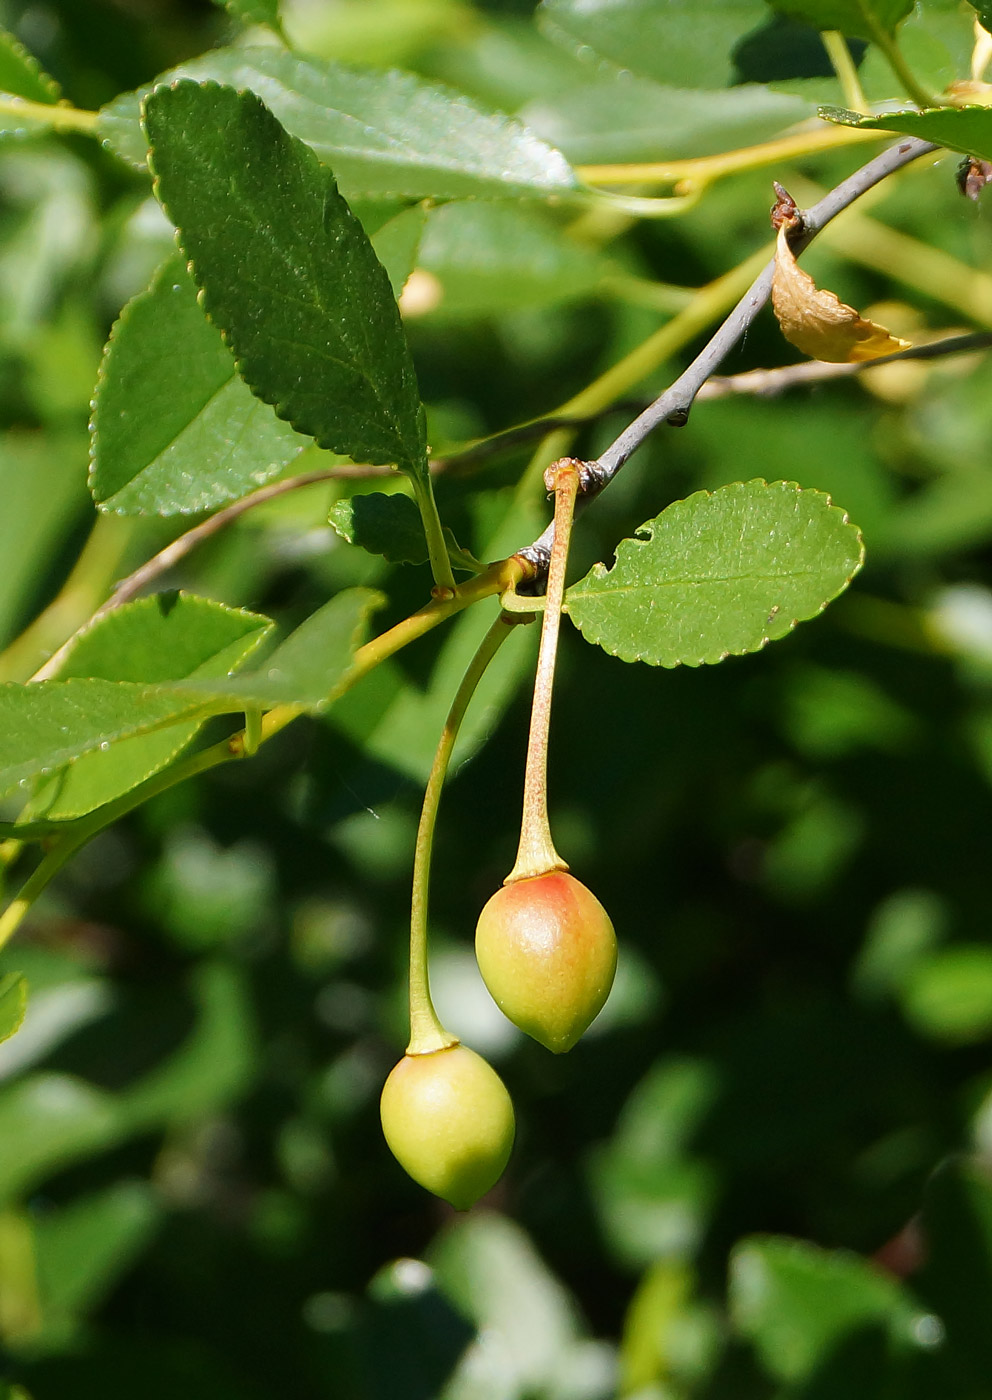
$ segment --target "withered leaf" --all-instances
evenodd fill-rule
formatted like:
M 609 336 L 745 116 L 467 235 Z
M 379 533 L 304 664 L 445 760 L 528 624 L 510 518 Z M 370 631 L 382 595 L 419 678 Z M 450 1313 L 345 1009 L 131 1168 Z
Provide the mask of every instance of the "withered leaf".
M 817 360 L 836 363 L 866 361 L 908 348 L 911 344 L 861 316 L 855 309 L 840 301 L 834 293 L 817 287 L 811 277 L 799 267 L 787 240 L 788 225 L 784 222 L 779 228 L 776 250 L 776 263 L 772 289 L 772 305 L 784 337 L 805 354 Z

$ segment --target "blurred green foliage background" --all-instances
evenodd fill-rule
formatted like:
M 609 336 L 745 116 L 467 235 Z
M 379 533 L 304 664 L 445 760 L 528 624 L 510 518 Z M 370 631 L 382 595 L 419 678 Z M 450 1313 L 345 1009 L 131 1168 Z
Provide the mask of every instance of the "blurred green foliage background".
M 581 522 L 574 550 L 582 570 L 672 499 L 736 479 L 785 477 L 830 492 L 864 530 L 869 563 L 846 597 L 765 654 L 694 671 L 627 666 L 565 635 L 551 753 L 552 820 L 560 850 L 611 911 L 623 949 L 617 988 L 593 1031 L 561 1061 L 521 1038 L 486 999 L 470 951 L 476 914 L 513 862 L 526 729 L 528 637 L 512 640 L 502 695 L 475 727 L 487 741 L 459 770 L 442 805 L 433 881 L 436 997 L 445 1021 L 496 1064 L 518 1105 L 518 1141 L 508 1174 L 485 1208 L 459 1218 L 407 1180 L 380 1140 L 377 1093 L 403 1042 L 407 903 L 420 785 L 453 684 L 440 633 L 405 651 L 321 722 L 298 722 L 250 762 L 162 796 L 83 850 L 0 961 L 30 978 L 29 1020 L 0 1051 L 0 1323 L 4 1377 L 36 1400 L 327 1400 L 688 1400 L 992 1397 L 992 1135 L 990 863 L 992 812 L 992 362 L 975 355 L 787 393 L 699 403 L 687 428 L 656 437 Z M 9 645 L 74 575 L 78 609 L 182 527 L 93 514 L 86 490 L 87 412 L 102 345 L 123 302 L 145 285 L 171 241 L 145 182 L 81 135 L 0 142 L 0 633 Z M 767 243 L 768 171 L 728 178 L 679 219 L 652 221 L 506 205 L 453 205 L 434 222 L 420 264 L 442 282 L 442 301 L 406 323 L 440 447 L 552 410 L 672 315 L 685 296 Z M 578 160 L 644 157 L 621 130 L 615 73 L 541 35 L 525 0 L 296 0 L 283 8 L 293 42 L 324 57 L 406 67 L 525 117 Z M 884 301 L 894 329 L 992 327 L 989 212 L 959 199 L 949 158 L 904 174 L 818 243 L 808 265 L 860 309 Z M 388 593 L 387 622 L 418 606 L 430 586 L 426 568 L 391 567 L 343 544 L 326 526 L 326 484 L 253 512 L 184 564 L 169 583 L 295 622 L 342 584 L 370 582 Z M 93 107 L 243 29 L 206 0 L 1 0 L 0 17 L 82 107 Z M 661 156 L 698 155 L 760 138 L 794 119 L 791 94 L 765 89 L 766 112 L 669 101 Z M 527 459 L 524 451 L 437 483 L 442 513 L 463 541 L 481 549 Z M 860 158 L 846 150 L 773 172 L 800 197 L 838 181 Z M 752 329 L 731 370 L 791 361 L 769 315 Z M 632 416 L 625 406 L 580 437 L 590 457 Z M 0 664 L 19 676 L 16 645 Z

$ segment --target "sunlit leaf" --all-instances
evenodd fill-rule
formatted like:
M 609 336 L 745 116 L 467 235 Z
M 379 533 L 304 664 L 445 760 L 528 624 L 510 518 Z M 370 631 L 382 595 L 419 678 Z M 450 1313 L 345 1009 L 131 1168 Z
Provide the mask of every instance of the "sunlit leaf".
M 328 171 L 304 143 L 287 134 L 257 96 L 216 86 L 182 82 L 149 95 L 144 109 L 159 197 L 175 224 L 208 313 L 233 349 L 239 372 L 257 396 L 274 405 L 279 416 L 324 447 L 371 463 L 395 463 L 415 475 L 426 475 L 424 424 L 414 369 L 388 278 Z
M 730 1306 L 736 1330 L 753 1342 L 769 1372 L 781 1380 L 793 1380 L 806 1376 L 847 1337 L 875 1324 L 908 1334 L 914 1309 L 898 1282 L 853 1253 L 825 1250 L 803 1241 L 771 1237 L 757 1237 L 740 1243 L 730 1256 Z
M 911 136 L 988 160 L 992 160 L 992 109 L 988 106 L 967 105 L 932 109 L 889 112 L 876 116 L 868 116 L 842 108 L 827 106 L 819 108 L 820 117 L 831 122 L 860 129 L 890 131 Z
M 169 84 L 179 78 L 210 79 L 258 94 L 290 133 L 306 142 L 333 171 L 345 196 L 399 194 L 415 198 L 538 197 L 575 190 L 577 179 L 562 155 L 512 118 L 483 108 L 460 93 L 402 72 L 358 69 L 270 49 L 218 49 L 161 76 L 158 83 Z M 115 100 L 100 113 L 100 131 L 107 144 L 129 161 L 143 166 L 148 146 L 139 124 L 140 102 L 153 89 L 149 87 Z
M 0 92 L 44 104 L 56 103 L 61 95 L 58 83 L 45 72 L 31 53 L 8 30 L 0 29 Z M 9 118 L 5 116 L 0 121 L 6 122 Z
M 566 592 L 566 603 L 572 619 L 586 638 L 626 661 L 641 660 L 668 667 L 709 663 L 756 650 L 791 631 L 797 622 L 815 616 L 848 584 L 863 562 L 861 534 L 827 495 L 788 483 L 755 481 L 730 485 L 712 493 L 699 492 L 675 504 L 641 528 L 638 537 L 620 542 L 612 568 L 600 564 Z
M 210 676 L 224 677 L 241 668 L 269 633 L 273 624 L 260 615 L 225 607 L 215 601 L 183 594 L 166 593 L 135 601 L 108 614 L 80 637 L 58 670 L 59 678 L 98 677 L 111 681 L 148 682 Z M 48 782 L 32 801 L 32 816 L 64 820 L 82 815 L 128 791 L 172 760 L 194 738 L 200 724 L 197 720 L 117 742 L 109 750 L 86 753 Z

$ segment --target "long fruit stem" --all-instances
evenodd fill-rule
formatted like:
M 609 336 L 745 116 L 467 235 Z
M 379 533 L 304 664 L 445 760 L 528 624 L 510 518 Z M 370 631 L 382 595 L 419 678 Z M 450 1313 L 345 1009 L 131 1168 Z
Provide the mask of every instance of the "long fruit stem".
M 557 854 L 551 835 L 547 805 L 547 755 L 553 685 L 571 527 L 580 484 L 579 464 L 566 457 L 552 465 L 546 474 L 546 484 L 555 491 L 554 539 L 551 550 L 546 599 L 535 682 L 525 772 L 523 810 L 520 839 L 515 864 L 504 884 L 540 875 L 554 869 L 567 869 L 567 863 Z
M 517 620 L 501 614 L 485 635 L 461 682 L 443 727 L 426 787 L 416 842 L 411 911 L 409 990 L 410 1036 L 407 1054 L 427 1054 L 458 1043 L 457 1038 L 444 1028 L 437 1015 L 430 994 L 428 960 L 428 913 L 430 866 L 437 813 L 450 759 L 464 715 L 483 674 Z

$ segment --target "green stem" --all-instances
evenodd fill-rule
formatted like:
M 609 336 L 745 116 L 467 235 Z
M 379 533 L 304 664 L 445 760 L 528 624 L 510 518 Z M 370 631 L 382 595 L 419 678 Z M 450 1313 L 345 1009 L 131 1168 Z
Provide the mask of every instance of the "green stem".
M 504 883 L 535 877 L 556 869 L 568 869 L 567 864 L 555 850 L 550 828 L 547 804 L 547 755 L 554 676 L 570 536 L 575 504 L 579 490 L 579 466 L 568 458 L 549 467 L 546 480 L 555 491 L 555 529 L 548 575 L 546 604 L 543 616 L 540 647 L 535 680 L 525 772 L 523 808 L 519 846 L 514 866 Z
M 870 5 L 866 4 L 864 0 L 856 0 L 857 6 L 875 42 L 883 53 L 896 78 L 901 82 L 908 96 L 919 108 L 926 109 L 942 105 L 939 99 L 924 88 L 909 67 L 893 35 L 879 22 Z
M 448 591 L 454 591 L 456 586 L 429 473 L 425 471 L 419 475 L 411 475 L 415 499 L 420 511 L 427 542 L 430 563 L 436 587 Z
M 853 60 L 845 37 L 838 30 L 821 31 L 821 38 L 835 73 L 840 83 L 845 103 L 850 109 L 865 114 L 871 113 L 861 86 L 857 68 Z
M 467 708 L 486 669 L 517 621 L 501 614 L 485 635 L 462 680 L 443 726 L 426 787 L 417 836 L 414 865 L 411 911 L 409 990 L 410 1040 L 406 1053 L 411 1055 L 431 1053 L 458 1043 L 457 1038 L 444 1028 L 434 1008 L 429 986 L 428 945 L 428 913 L 430 868 L 434 834 L 439 803 L 454 745 Z
M 95 134 L 99 117 L 99 113 L 75 108 L 68 104 L 46 104 L 12 96 L 6 95 L 0 98 L 0 112 L 18 116 L 26 116 L 35 122 L 52 126 L 56 130 L 80 131 L 89 134 Z

